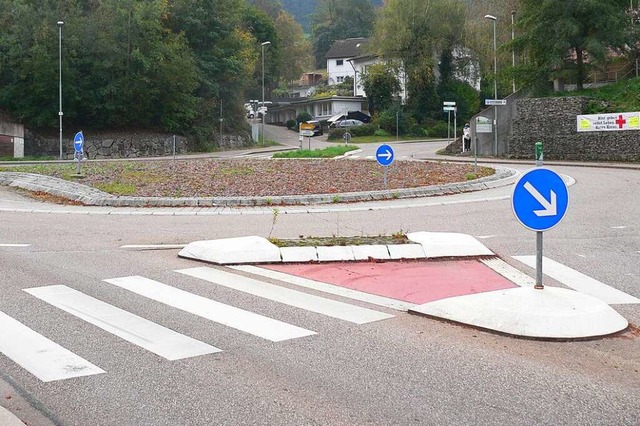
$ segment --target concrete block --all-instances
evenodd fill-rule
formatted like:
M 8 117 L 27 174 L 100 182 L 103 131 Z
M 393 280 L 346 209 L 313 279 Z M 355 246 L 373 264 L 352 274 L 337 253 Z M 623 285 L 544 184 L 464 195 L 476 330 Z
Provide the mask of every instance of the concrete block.
M 355 260 L 353 251 L 351 246 L 316 246 L 318 257 L 318 261 L 322 262 L 337 261 L 351 261 Z
M 302 247 L 281 247 L 280 251 L 283 262 L 308 262 L 317 261 L 318 257 L 316 247 L 308 246 Z
M 368 260 L 369 258 L 382 260 L 386 260 L 390 259 L 389 251 L 386 245 L 354 245 L 356 246 L 351 246 L 353 251 L 355 261 L 356 260 Z
M 409 312 L 415 313 L 465 324 L 480 328 L 523 337 L 549 339 L 584 339 L 612 334 L 625 329 L 628 325 L 627 320 L 602 301 L 593 297 L 571 290 L 546 286 L 543 291 L 529 287 L 517 288 L 448 298 L 411 308 Z
M 428 258 L 447 257 L 495 255 L 475 238 L 467 234 L 436 232 L 415 232 L 407 234 L 408 240 L 421 244 Z
M 387 245 L 391 259 L 395 260 L 400 259 L 421 259 L 426 257 L 423 247 L 419 244 L 397 244 L 395 245 Z
M 280 248 L 270 242 L 266 238 L 255 236 L 246 236 L 248 237 L 231 238 L 214 240 L 198 241 L 190 243 L 180 252 L 178 256 L 218 264 L 270 263 L 277 262 L 281 262 Z

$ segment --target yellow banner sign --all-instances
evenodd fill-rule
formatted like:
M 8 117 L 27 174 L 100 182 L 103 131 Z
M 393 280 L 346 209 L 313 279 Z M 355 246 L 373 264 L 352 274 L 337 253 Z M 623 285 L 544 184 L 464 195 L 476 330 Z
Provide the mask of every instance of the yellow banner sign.
M 577 132 L 609 131 L 640 130 L 640 112 L 628 112 L 626 113 L 610 113 L 604 114 L 582 115 L 577 115 Z
M 314 130 L 315 126 L 314 124 L 310 123 L 306 123 L 302 122 L 304 123 L 300 123 L 300 130 Z

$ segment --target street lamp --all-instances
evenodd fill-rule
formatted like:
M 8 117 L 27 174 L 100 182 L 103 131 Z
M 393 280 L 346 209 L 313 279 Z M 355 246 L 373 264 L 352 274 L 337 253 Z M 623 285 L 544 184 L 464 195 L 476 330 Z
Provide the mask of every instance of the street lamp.
M 62 160 L 63 158 L 62 135 L 63 129 L 62 92 L 62 62 L 61 58 L 62 46 L 62 27 L 64 26 L 64 22 L 61 20 L 56 23 L 59 29 L 59 114 L 59 159 Z
M 484 18 L 488 19 L 493 21 L 493 39 L 494 61 L 494 100 L 498 100 L 497 93 L 497 52 L 496 29 L 496 24 L 497 18 L 492 15 L 485 15 Z M 494 105 L 494 154 L 497 158 L 498 154 L 498 139 L 497 135 L 498 129 L 498 119 L 497 115 L 498 111 L 497 105 Z
M 512 73 L 516 72 L 515 71 L 515 48 L 513 45 L 513 43 L 515 39 L 515 16 L 516 12 L 514 9 L 511 13 L 511 26 L 512 32 L 511 36 L 512 44 Z M 515 93 L 516 89 L 515 79 L 515 75 L 513 73 L 512 76 L 512 93 Z
M 265 52 L 265 46 L 272 44 L 269 40 L 265 42 L 261 43 L 262 49 L 262 107 L 265 108 Z M 262 144 L 264 145 L 265 140 L 264 131 L 264 124 L 266 113 L 263 109 L 262 116 L 262 125 L 261 123 L 262 131 Z

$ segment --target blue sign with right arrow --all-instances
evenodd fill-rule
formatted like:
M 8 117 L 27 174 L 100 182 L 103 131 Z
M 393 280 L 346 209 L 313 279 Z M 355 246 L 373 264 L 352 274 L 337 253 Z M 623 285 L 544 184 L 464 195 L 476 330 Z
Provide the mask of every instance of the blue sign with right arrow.
M 78 131 L 74 137 L 74 147 L 76 152 L 81 152 L 83 151 L 84 141 L 84 136 L 82 131 Z
M 548 169 L 539 167 L 528 171 L 521 176 L 514 188 L 512 196 L 512 206 L 514 214 L 523 226 L 534 231 L 545 231 L 557 225 L 565 215 L 568 205 L 568 189 L 562 178 L 556 173 Z
M 384 144 L 379 146 L 376 152 L 376 159 L 378 163 L 382 166 L 387 166 L 391 165 L 394 159 L 394 153 L 392 148 L 388 144 Z

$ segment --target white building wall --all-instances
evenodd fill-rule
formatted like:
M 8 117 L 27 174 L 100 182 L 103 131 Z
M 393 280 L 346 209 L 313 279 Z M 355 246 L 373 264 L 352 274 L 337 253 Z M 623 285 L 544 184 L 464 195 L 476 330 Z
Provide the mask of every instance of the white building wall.
M 354 71 L 352 67 L 346 58 L 340 59 L 327 59 L 327 67 L 328 85 L 336 85 L 342 83 L 345 77 L 349 76 L 350 77 L 354 77 Z M 342 61 L 342 65 L 338 65 L 339 61 Z

